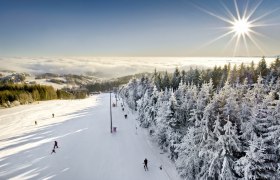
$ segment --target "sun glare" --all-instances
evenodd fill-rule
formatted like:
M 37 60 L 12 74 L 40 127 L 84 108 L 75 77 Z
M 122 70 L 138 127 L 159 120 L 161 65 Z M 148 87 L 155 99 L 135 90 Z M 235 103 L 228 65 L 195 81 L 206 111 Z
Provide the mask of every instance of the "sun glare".
M 227 13 L 224 17 L 199 7 L 198 8 L 210 15 L 229 24 L 227 27 L 221 28 L 227 31 L 218 37 L 205 44 L 204 46 L 207 46 L 219 40 L 228 36 L 232 36 L 229 41 L 225 48 L 232 44 L 235 44 L 233 50 L 233 55 L 235 56 L 237 51 L 241 49 L 240 47 L 245 47 L 248 56 L 250 55 L 249 50 L 249 43 L 251 48 L 253 44 L 262 54 L 266 54 L 265 53 L 262 48 L 258 45 L 256 36 L 260 36 L 265 37 L 264 35 L 256 31 L 256 27 L 266 27 L 270 25 L 265 24 L 259 20 L 264 20 L 264 18 L 280 9 L 279 7 L 273 10 L 269 11 L 258 17 L 253 17 L 253 15 L 258 8 L 262 2 L 262 0 L 258 1 L 254 8 L 248 8 L 248 1 L 244 1 L 247 3 L 245 8 L 241 12 L 236 0 L 233 0 L 235 9 L 235 13 L 230 10 L 226 5 L 222 3 Z M 243 46 L 239 46 L 242 44 Z
M 246 34 L 247 36 L 250 30 L 250 23 L 244 19 L 240 19 L 240 20 L 235 21 L 233 25 L 233 29 L 237 35 L 244 35 Z

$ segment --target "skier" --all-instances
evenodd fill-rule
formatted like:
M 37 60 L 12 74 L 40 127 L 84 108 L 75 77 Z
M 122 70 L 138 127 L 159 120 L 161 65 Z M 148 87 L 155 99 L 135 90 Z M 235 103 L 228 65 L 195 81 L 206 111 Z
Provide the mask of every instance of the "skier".
M 54 112 L 52 115 L 53 119 L 54 117 Z
M 53 149 L 58 148 L 58 144 L 57 141 L 54 141 L 54 145 Z
M 144 167 L 145 171 L 148 171 L 148 165 L 147 167 L 148 161 L 145 157 L 144 162 Z
M 162 170 L 162 165 L 160 165 L 159 169 Z
M 35 121 L 35 125 L 37 125 L 37 121 Z
M 127 114 L 124 115 L 125 119 L 127 119 Z
M 56 153 L 55 149 L 58 148 L 58 144 L 57 141 L 54 141 L 54 146 L 52 150 L 51 154 L 54 153 Z

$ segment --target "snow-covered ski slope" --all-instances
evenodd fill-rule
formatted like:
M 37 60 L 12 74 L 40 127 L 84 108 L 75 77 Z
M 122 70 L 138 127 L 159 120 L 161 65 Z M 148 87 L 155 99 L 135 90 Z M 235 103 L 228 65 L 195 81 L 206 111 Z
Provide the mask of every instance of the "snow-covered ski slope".
M 173 164 L 168 159 L 165 154 L 161 154 L 159 149 L 151 141 L 145 130 L 138 127 L 136 132 L 136 127 L 135 115 L 126 108 L 124 113 L 119 106 L 112 108 L 113 114 L 113 126 L 117 126 L 117 132 L 113 134 L 110 133 L 109 107 L 109 94 L 99 94 L 83 100 L 60 100 L 41 102 L 38 104 L 20 106 L 9 109 L 0 109 L 0 179 L 29 179 L 90 180 L 175 180 L 180 179 Z M 148 159 L 148 163 L 149 171 L 145 172 L 143 166 L 144 157 Z M 55 139 L 58 143 L 59 148 L 55 153 L 51 154 Z M 123 118 L 125 113 L 128 114 L 128 119 Z M 163 170 L 158 169 L 161 164 L 163 166 Z M 51 117 L 54 112 L 55 118 Z

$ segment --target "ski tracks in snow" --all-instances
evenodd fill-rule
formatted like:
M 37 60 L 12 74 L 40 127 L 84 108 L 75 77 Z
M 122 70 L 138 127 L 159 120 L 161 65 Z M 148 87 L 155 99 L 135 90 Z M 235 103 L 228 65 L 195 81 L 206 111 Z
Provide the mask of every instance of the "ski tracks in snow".
M 110 180 L 180 180 L 174 165 L 165 154 L 160 154 L 161 151 L 148 135 L 147 130 L 137 126 L 136 113 L 129 112 L 126 106 L 127 119 L 123 118 L 125 114 L 118 103 L 118 107 L 112 107 L 113 113 L 113 126 L 117 126 L 117 133 L 110 134 L 109 105 L 109 94 L 99 94 L 83 100 L 61 100 L 41 102 L 37 104 L 19 106 L 9 109 L 0 110 L 0 179 L 57 179 Z M 56 152 L 50 155 L 54 140 L 57 140 L 59 148 Z M 149 171 L 144 171 L 143 162 L 146 157 L 148 160 Z M 33 121 L 38 121 L 36 126 Z M 163 169 L 158 169 L 161 164 Z M 55 118 L 51 117 L 54 112 Z

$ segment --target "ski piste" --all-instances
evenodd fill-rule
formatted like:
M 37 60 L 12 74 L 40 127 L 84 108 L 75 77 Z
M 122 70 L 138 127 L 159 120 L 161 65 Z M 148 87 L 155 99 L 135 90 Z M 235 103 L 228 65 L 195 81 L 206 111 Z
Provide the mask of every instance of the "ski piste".
M 113 122 L 113 126 L 117 128 L 116 132 L 110 134 L 110 129 L 109 110 L 108 106 L 109 100 L 109 94 L 100 94 L 81 100 L 63 100 L 45 101 L 38 104 L 24 105 L 8 109 L 0 109 L 0 179 L 82 179 L 115 180 L 158 180 L 177 180 L 181 179 L 178 175 L 174 165 L 168 158 L 166 154 L 162 154 L 156 143 L 151 140 L 146 130 L 138 126 L 136 119 L 136 113 L 125 108 L 123 112 L 120 105 L 112 108 Z M 143 170 L 143 160 L 147 157 L 149 171 Z M 56 153 L 50 154 L 54 145 L 54 141 L 57 141 L 59 147 L 56 151 Z M 123 115 L 127 113 L 127 120 Z M 55 118 L 51 117 L 54 112 Z M 35 120 L 38 124 L 34 125 Z

